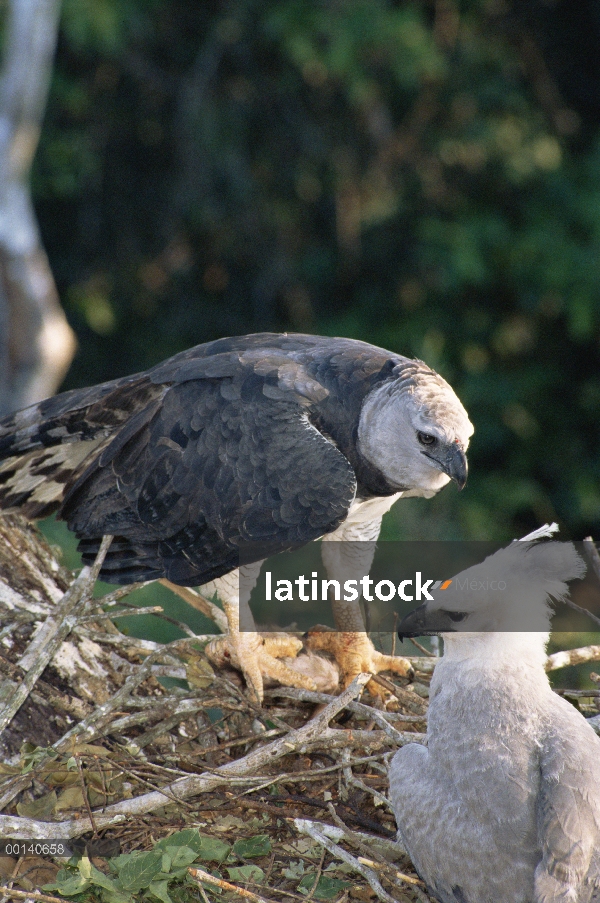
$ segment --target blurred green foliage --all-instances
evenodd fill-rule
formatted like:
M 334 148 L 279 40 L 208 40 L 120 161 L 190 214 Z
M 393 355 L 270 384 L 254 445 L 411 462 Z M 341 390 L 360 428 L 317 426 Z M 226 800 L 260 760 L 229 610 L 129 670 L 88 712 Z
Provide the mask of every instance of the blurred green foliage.
M 144 368 L 182 348 L 226 334 L 266 330 L 291 330 L 355 336 L 425 360 L 444 374 L 457 390 L 475 423 L 469 486 L 460 496 L 451 488 L 432 501 L 410 500 L 399 504 L 386 525 L 388 538 L 511 538 L 554 518 L 573 538 L 600 532 L 599 440 L 600 390 L 600 146 L 597 111 L 582 101 L 574 85 L 595 62 L 594 48 L 573 59 L 573 47 L 600 46 L 600 15 L 596 0 L 582 1 L 568 28 L 562 25 L 568 0 L 206 0 L 66 0 L 50 101 L 34 173 L 34 189 L 43 236 L 67 313 L 79 337 L 80 350 L 65 387 L 92 383 Z

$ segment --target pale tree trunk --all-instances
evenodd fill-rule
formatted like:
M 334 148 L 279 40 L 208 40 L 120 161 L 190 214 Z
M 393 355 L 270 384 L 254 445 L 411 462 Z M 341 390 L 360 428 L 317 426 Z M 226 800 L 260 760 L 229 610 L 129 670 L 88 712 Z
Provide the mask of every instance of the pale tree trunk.
M 56 46 L 60 0 L 8 0 L 3 63 L 0 73 L 0 416 L 53 394 L 62 381 L 74 354 L 76 341 L 62 310 L 46 254 L 43 249 L 30 194 L 30 171 L 38 140 L 47 97 L 54 51 Z

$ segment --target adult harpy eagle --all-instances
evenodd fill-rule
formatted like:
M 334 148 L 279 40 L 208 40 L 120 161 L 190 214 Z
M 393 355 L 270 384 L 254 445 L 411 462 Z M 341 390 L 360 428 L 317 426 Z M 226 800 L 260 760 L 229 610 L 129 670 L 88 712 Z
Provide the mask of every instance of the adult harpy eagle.
M 230 626 L 227 653 L 240 665 L 259 698 L 263 695 L 261 671 L 269 672 L 269 658 L 258 635 L 239 632 L 237 569 L 241 547 L 252 578 L 258 571 L 251 561 L 323 537 L 344 540 L 376 540 L 382 516 L 401 495 L 431 497 L 452 479 L 462 488 L 467 478 L 466 448 L 473 429 L 463 407 L 448 383 L 426 365 L 356 340 L 292 334 L 259 334 L 218 340 L 187 350 L 145 372 L 85 389 L 67 392 L 20 411 L 0 422 L 0 507 L 37 519 L 56 512 L 78 536 L 83 559 L 92 560 L 105 533 L 115 535 L 100 575 L 106 581 L 120 583 L 164 578 L 183 586 L 201 585 L 216 578 Z M 377 671 L 387 666 L 363 635 L 349 641 L 362 649 L 352 669 Z M 344 631 L 365 631 L 357 604 L 333 603 L 337 626 Z M 347 578 L 349 566 L 330 547 L 324 558 L 331 578 Z M 364 574 L 365 561 L 356 565 Z

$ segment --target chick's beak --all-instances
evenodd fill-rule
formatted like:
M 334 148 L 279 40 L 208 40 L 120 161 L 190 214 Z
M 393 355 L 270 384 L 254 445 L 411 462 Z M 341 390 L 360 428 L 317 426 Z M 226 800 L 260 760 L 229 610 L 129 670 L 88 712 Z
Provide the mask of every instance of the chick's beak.
M 442 610 L 429 611 L 427 605 L 424 603 L 404 617 L 398 626 L 398 637 L 402 640 L 412 637 L 437 635 L 456 631 L 456 625 L 451 614 Z
M 406 638 L 427 635 L 428 624 L 426 624 L 427 616 L 426 605 L 422 604 L 405 616 L 400 623 L 397 630 L 398 637 L 402 641 Z

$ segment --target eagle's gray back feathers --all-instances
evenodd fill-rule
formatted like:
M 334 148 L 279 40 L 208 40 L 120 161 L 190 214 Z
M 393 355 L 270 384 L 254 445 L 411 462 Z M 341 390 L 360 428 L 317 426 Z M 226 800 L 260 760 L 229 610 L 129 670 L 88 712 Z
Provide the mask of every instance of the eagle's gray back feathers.
M 373 389 L 388 382 L 408 392 L 442 379 L 426 366 L 359 341 L 314 336 L 261 334 L 219 340 L 192 348 L 141 374 L 51 398 L 0 422 L 0 508 L 21 510 L 27 517 L 43 517 L 55 511 L 81 539 L 80 547 L 87 561 L 94 555 L 103 534 L 115 534 L 101 576 L 118 583 L 165 576 L 177 583 L 193 585 L 212 580 L 247 560 L 295 547 L 337 529 L 355 499 L 395 495 L 400 487 L 391 484 L 380 466 L 361 455 L 356 438 L 363 400 Z M 444 382 L 458 409 L 463 408 Z M 378 451 L 385 465 L 385 448 Z

